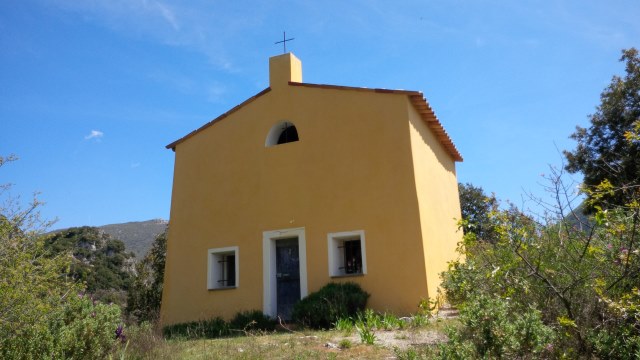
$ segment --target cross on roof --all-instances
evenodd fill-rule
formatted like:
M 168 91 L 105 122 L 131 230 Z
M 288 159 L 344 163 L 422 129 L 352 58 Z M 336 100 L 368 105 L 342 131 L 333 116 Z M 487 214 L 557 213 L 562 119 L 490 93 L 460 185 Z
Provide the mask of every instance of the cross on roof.
M 283 32 L 283 40 L 281 41 L 276 42 L 273 44 L 277 44 L 282 43 L 283 45 L 283 53 L 286 53 L 286 42 L 294 40 L 294 38 L 292 38 L 286 39 L 286 32 Z

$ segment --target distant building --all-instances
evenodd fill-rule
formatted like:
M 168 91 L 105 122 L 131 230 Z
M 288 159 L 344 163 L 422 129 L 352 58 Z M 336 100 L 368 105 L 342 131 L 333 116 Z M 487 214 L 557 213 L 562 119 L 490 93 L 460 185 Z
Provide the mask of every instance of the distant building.
M 270 87 L 166 147 L 175 151 L 175 167 L 161 318 L 164 325 L 219 316 L 229 318 L 239 311 L 258 309 L 269 315 L 288 318 L 295 302 L 330 282 L 354 281 L 371 294 L 368 306 L 377 310 L 405 314 L 416 312 L 419 300 L 435 297 L 440 283 L 439 274 L 455 256 L 456 243 L 462 238 L 454 220 L 461 217 L 455 166 L 462 158 L 421 93 L 414 91 L 372 89 L 303 83 L 301 63 L 292 53 L 270 58 Z

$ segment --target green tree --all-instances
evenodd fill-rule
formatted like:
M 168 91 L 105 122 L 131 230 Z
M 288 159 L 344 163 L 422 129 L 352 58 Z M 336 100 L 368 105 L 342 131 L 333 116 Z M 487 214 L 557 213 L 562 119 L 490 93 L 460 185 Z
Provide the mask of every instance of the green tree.
M 623 50 L 621 60 L 626 62 L 626 73 L 624 77 L 614 76 L 610 85 L 601 93 L 601 104 L 596 108 L 596 112 L 589 116 L 591 124 L 588 128 L 577 127 L 571 138 L 577 141 L 577 148 L 573 151 L 563 151 L 567 159 L 566 169 L 572 173 L 581 172 L 584 176 L 584 184 L 588 187 L 595 187 L 607 179 L 615 188 L 620 190 L 602 197 L 596 205 L 606 208 L 627 203 L 629 199 L 634 198 L 639 190 L 640 173 L 640 57 L 636 48 Z M 589 207 L 588 211 L 594 211 L 594 207 Z
M 464 256 L 464 261 L 453 261 L 442 279 L 448 299 L 460 307 L 462 328 L 449 338 L 453 340 L 441 350 L 443 354 L 464 354 L 459 357 L 522 358 L 522 353 L 533 357 L 564 357 L 574 358 L 589 357 L 623 359 L 640 357 L 640 197 L 631 199 L 626 204 L 605 210 L 597 208 L 592 218 L 581 224 L 566 199 L 575 199 L 564 191 L 573 187 L 564 185 L 561 171 L 552 171 L 549 180 L 556 204 L 546 208 L 546 216 L 538 220 L 513 208 L 491 214 L 497 236 L 496 243 L 478 241 L 473 234 L 465 235 L 460 251 Z M 599 185 L 589 195 L 596 201 L 600 195 L 622 190 Z
M 127 314 L 138 321 L 153 321 L 158 319 L 161 304 L 166 254 L 166 250 L 168 229 L 163 233 L 159 234 L 154 241 L 152 247 L 143 259 L 136 266 L 136 275 L 129 290 L 127 300 Z
M 476 187 L 469 183 L 459 183 L 458 185 L 460 200 L 462 220 L 461 224 L 466 235 L 472 233 L 479 239 L 484 241 L 493 242 L 495 238 L 494 224 L 491 217 L 492 212 L 498 211 L 498 201 L 493 193 L 489 197 L 481 187 Z
M 35 197 L 27 207 L 21 207 L 19 199 L 8 197 L 7 192 L 9 185 L 2 185 L 0 189 L 0 270 L 0 358 L 7 359 L 71 358 L 78 359 L 104 358 L 115 344 L 114 333 L 120 321 L 120 310 L 118 306 L 96 303 L 84 294 L 83 285 L 74 281 L 67 275 L 72 262 L 70 253 L 63 252 L 53 255 L 45 248 L 43 232 L 51 223 L 40 219 L 38 210 L 41 204 Z M 16 157 L 0 157 L 0 167 Z

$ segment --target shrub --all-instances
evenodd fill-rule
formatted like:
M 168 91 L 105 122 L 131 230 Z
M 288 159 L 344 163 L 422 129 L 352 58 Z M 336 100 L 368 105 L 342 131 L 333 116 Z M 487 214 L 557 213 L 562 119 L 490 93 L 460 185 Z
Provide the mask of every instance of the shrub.
M 232 330 L 253 331 L 251 330 L 271 331 L 275 330 L 276 323 L 275 321 L 258 310 L 254 310 L 252 311 L 247 311 L 241 312 L 235 315 L 233 319 L 229 322 L 229 326 Z
M 343 339 L 339 341 L 338 347 L 341 349 L 348 349 L 352 347 L 352 344 L 350 339 Z
M 19 200 L 8 196 L 9 185 L 0 184 L 0 359 L 85 359 L 104 358 L 116 343 L 114 332 L 120 321 L 120 310 L 118 306 L 96 303 L 89 297 L 77 295 L 83 292 L 84 287 L 65 276 L 72 265 L 71 254 L 63 252 L 53 254 L 46 249 L 43 233 L 51 223 L 41 220 L 38 210 L 41 203 L 35 198 L 26 208 L 22 208 Z M 0 156 L 0 167 L 15 158 L 11 156 L 7 158 Z
M 361 343 L 368 345 L 373 345 L 376 339 L 375 333 L 374 331 L 368 324 L 358 321 L 355 326 L 357 330 L 360 337 Z
M 184 323 L 180 323 L 164 327 L 162 331 L 165 338 L 184 338 L 188 339 L 209 338 L 216 338 L 230 335 L 229 324 L 219 317 L 216 317 L 211 319 Z
M 396 316 L 392 314 L 388 313 L 385 313 L 381 315 L 381 325 L 384 330 L 391 330 L 401 328 L 403 321 L 401 320 Z
M 355 317 L 357 313 L 363 311 L 370 295 L 362 290 L 360 286 L 354 283 L 329 283 L 318 291 L 311 294 L 294 305 L 293 314 L 293 320 L 309 327 L 327 329 L 341 318 Z
M 162 329 L 163 336 L 166 338 L 184 338 L 188 339 L 209 338 L 214 338 L 238 335 L 244 334 L 245 331 L 259 330 L 266 331 L 273 331 L 275 328 L 275 322 L 258 310 L 238 312 L 228 323 L 220 317 L 205 320 L 176 324 L 167 326 Z
M 444 358 L 517 358 L 521 359 L 536 358 L 549 350 L 547 346 L 552 342 L 554 334 L 551 328 L 543 324 L 540 312 L 532 308 L 525 310 L 517 310 L 507 300 L 480 296 L 469 300 L 460 310 L 460 320 L 462 327 L 448 329 L 449 342 L 441 346 L 440 355 Z
M 21 329 L 19 336 L 9 336 L 0 341 L 0 358 L 53 358 L 96 359 L 105 357 L 116 343 L 115 331 L 119 327 L 121 316 L 120 308 L 116 305 L 110 305 L 95 303 L 90 297 L 71 295 L 66 302 L 55 308 L 51 309 L 49 313 L 44 315 L 40 324 L 31 324 Z
M 349 317 L 347 318 L 339 318 L 334 324 L 334 329 L 336 330 L 345 332 L 345 334 L 349 334 L 353 331 L 354 327 L 361 326 L 359 327 L 365 326 L 370 329 L 379 330 L 386 330 L 403 329 L 406 325 L 405 321 L 392 314 L 387 312 L 383 313 L 377 313 L 370 309 L 365 309 L 365 312 L 359 312 L 355 318 L 355 320 Z M 426 322 L 421 323 L 415 327 L 424 325 L 429 322 L 427 318 Z M 426 319 L 426 316 L 420 315 L 415 316 Z
M 640 270 L 640 191 L 630 204 L 602 209 L 597 203 L 601 196 L 626 189 L 615 189 L 608 181 L 594 188 L 582 188 L 586 195 L 595 198 L 577 207 L 571 202 L 575 195 L 568 190 L 575 187 L 563 182 L 561 173 L 552 168 L 552 173 L 548 178 L 555 203 L 546 207 L 545 218 L 524 213 L 515 207 L 491 213 L 497 239 L 492 243 L 479 241 L 473 234 L 466 234 L 458 249 L 462 259 L 451 262 L 442 283 L 449 300 L 461 308 L 482 310 L 489 319 L 500 318 L 504 312 L 519 319 L 522 325 L 516 325 L 514 318 L 506 322 L 483 322 L 481 317 L 477 317 L 478 323 L 465 323 L 461 331 L 467 333 L 466 338 L 484 339 L 514 326 L 522 332 L 514 335 L 530 339 L 528 344 L 517 344 L 520 349 L 535 348 L 540 344 L 536 338 L 538 324 L 554 331 L 553 341 L 545 346 L 551 357 L 580 358 L 631 358 L 640 352 L 640 302 L 638 274 Z M 495 347 L 489 343 L 486 351 L 494 352 L 501 348 L 514 352 L 517 348 L 507 343 L 494 343 Z M 579 209 L 593 207 L 594 214 L 586 216 Z M 460 340 L 481 353 L 485 350 L 470 342 Z M 500 337 L 489 337 L 491 341 L 502 341 Z M 499 299 L 493 303 L 486 299 Z
M 640 337 L 634 334 L 634 329 L 630 327 L 626 326 L 619 329 L 608 329 L 612 331 L 599 331 L 590 339 L 594 345 L 594 353 L 601 359 L 640 359 Z
M 616 359 L 640 359 L 640 335 L 638 331 L 640 328 L 640 291 L 636 288 L 616 302 L 607 299 L 608 308 L 605 313 L 608 320 L 607 325 L 597 329 L 593 329 L 589 335 L 589 339 L 594 348 L 594 352 L 599 358 Z
M 366 309 L 365 311 L 358 314 L 358 321 L 356 322 L 366 325 L 367 328 L 376 329 L 382 329 L 382 318 L 371 309 Z
M 352 319 L 350 318 L 339 318 L 334 324 L 334 329 L 339 331 L 343 331 L 344 333 L 349 334 L 353 331 L 354 323 Z
M 411 318 L 410 325 L 412 328 L 416 328 L 423 327 L 429 324 L 430 322 L 429 316 L 421 313 L 418 313 Z
M 89 296 L 80 296 L 76 298 L 72 297 L 64 308 L 57 316 L 57 320 L 51 323 L 52 332 L 57 334 L 54 344 L 60 358 L 87 359 L 97 359 L 106 356 L 114 344 L 115 340 L 125 341 L 124 333 L 117 336 L 116 332 L 121 326 L 121 311 L 119 306 L 113 304 L 109 305 L 94 301 Z
M 155 326 L 148 322 L 143 322 L 140 324 L 132 324 L 125 329 L 126 333 L 127 345 L 117 348 L 109 357 L 109 359 L 142 359 L 157 358 L 162 356 L 156 356 L 157 353 L 161 352 L 163 347 L 165 344 L 164 340 L 155 327 Z
M 415 360 L 420 359 L 422 358 L 421 354 L 419 354 L 417 350 L 412 348 L 404 349 L 402 349 L 398 347 L 394 347 L 393 351 L 395 356 L 398 360 Z

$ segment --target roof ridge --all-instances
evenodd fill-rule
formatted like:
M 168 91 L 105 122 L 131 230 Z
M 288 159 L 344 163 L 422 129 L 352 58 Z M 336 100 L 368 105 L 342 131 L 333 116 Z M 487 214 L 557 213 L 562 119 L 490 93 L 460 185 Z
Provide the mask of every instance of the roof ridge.
M 210 126 L 214 123 L 228 116 L 242 107 L 258 98 L 259 97 L 269 92 L 272 88 L 268 87 L 255 95 L 251 97 L 224 113 L 203 125 L 177 140 L 165 146 L 166 149 L 171 149 L 175 151 L 175 146 L 205 129 Z
M 308 87 L 329 89 L 342 90 L 371 92 L 378 93 L 406 95 L 409 96 L 410 101 L 425 123 L 433 132 L 440 143 L 454 160 L 459 162 L 464 161 L 452 140 L 435 114 L 422 92 L 409 90 L 398 90 L 378 88 L 371 88 L 318 84 L 294 82 L 287 83 L 292 86 Z M 216 122 L 227 117 L 247 104 L 270 91 L 270 86 L 260 92 L 237 105 L 228 111 L 217 117 L 193 131 L 166 146 L 167 149 L 175 150 L 175 146 L 207 128 Z
M 363 91 L 367 92 L 401 94 L 409 96 L 412 104 L 430 129 L 435 133 L 436 137 L 455 161 L 462 162 L 463 159 L 452 140 L 435 114 L 422 92 L 411 90 L 398 90 L 378 88 L 353 87 L 349 86 L 331 85 L 307 83 L 289 82 L 289 85 L 296 86 L 342 90 Z
M 370 92 L 385 93 L 392 93 L 410 95 L 423 94 L 419 91 L 399 89 L 373 88 L 348 86 L 339 85 L 323 84 L 319 84 L 299 82 L 291 82 L 290 80 L 289 85 L 296 86 L 308 87 L 323 88 L 341 90 L 350 90 Z

